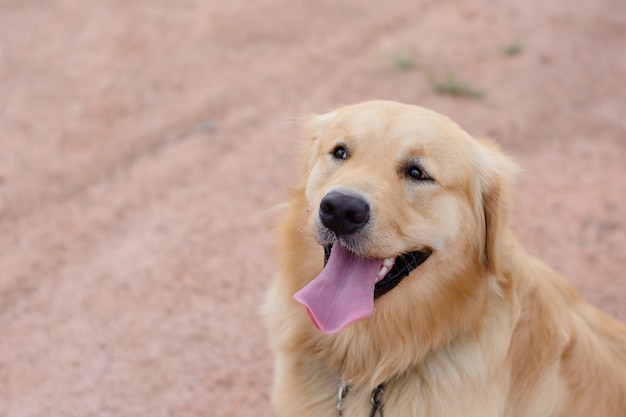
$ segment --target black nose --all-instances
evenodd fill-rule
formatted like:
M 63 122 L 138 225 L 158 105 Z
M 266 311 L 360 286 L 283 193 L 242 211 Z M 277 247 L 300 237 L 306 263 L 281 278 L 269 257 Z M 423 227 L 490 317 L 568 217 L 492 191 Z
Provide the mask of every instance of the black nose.
M 334 232 L 337 236 L 351 234 L 366 225 L 369 219 L 370 208 L 368 204 L 362 197 L 346 194 L 336 191 L 332 191 L 325 196 L 320 203 L 320 209 L 319 213 L 320 219 L 325 226 Z

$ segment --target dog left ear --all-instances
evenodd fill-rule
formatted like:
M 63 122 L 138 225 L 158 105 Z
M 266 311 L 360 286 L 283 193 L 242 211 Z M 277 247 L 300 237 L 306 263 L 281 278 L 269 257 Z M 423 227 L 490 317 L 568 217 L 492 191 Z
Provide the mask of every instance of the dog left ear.
M 502 252 L 506 247 L 506 240 L 508 232 L 507 221 L 507 215 L 513 196 L 513 188 L 515 176 L 519 169 L 516 164 L 503 154 L 493 142 L 484 139 L 478 140 L 480 147 L 477 155 L 476 168 L 479 174 L 480 184 L 477 191 L 477 212 L 481 217 L 479 224 L 484 224 L 484 248 L 482 254 L 483 261 L 490 272 L 499 277 L 501 276 L 500 269 L 502 258 Z

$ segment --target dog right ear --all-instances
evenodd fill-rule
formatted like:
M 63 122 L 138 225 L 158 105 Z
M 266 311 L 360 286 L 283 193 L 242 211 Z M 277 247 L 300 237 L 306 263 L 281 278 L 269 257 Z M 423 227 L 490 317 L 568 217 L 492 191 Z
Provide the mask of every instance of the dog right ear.
M 308 177 L 312 169 L 319 152 L 319 140 L 324 134 L 336 116 L 334 112 L 317 115 L 311 115 L 300 118 L 306 140 L 304 146 L 301 158 L 302 158 L 302 162 L 300 165 L 302 169 L 300 178 L 305 181 Z
M 517 165 L 502 153 L 495 144 L 487 140 L 478 140 L 481 146 L 477 163 L 480 184 L 477 190 L 477 211 L 480 215 L 479 223 L 484 225 L 484 237 L 482 258 L 487 268 L 496 276 L 500 276 L 501 254 L 506 244 L 506 237 L 508 232 L 507 223 L 507 216 L 512 199 L 514 179 L 519 169 Z

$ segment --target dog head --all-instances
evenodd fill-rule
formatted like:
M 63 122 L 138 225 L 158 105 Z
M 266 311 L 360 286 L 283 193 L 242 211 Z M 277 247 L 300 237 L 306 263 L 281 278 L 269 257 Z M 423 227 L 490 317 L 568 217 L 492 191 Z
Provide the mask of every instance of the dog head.
M 374 101 L 341 108 L 330 113 L 310 117 L 305 125 L 310 139 L 304 157 L 301 181 L 307 208 L 306 229 L 325 252 L 327 265 L 319 276 L 296 295 L 296 299 L 305 305 L 317 326 L 327 333 L 334 333 L 353 323 L 371 315 L 375 307 L 405 299 L 402 303 L 417 304 L 429 297 L 422 305 L 441 304 L 452 303 L 454 297 L 472 299 L 487 288 L 487 279 L 475 283 L 477 276 L 499 276 L 499 252 L 503 245 L 499 240 L 505 233 L 505 215 L 511 181 L 515 166 L 489 142 L 476 140 L 448 118 L 429 110 L 392 102 Z

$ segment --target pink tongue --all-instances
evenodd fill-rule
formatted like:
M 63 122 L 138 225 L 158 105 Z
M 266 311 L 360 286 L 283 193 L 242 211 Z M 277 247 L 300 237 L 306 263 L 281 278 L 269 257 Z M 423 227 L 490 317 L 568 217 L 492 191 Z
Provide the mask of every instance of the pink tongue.
M 325 334 L 335 333 L 352 323 L 371 315 L 374 309 L 374 289 L 378 272 L 382 265 L 382 261 L 363 258 L 351 253 L 337 241 L 333 247 L 327 264 L 321 274 L 294 295 L 294 299 L 304 305 L 316 326 Z

